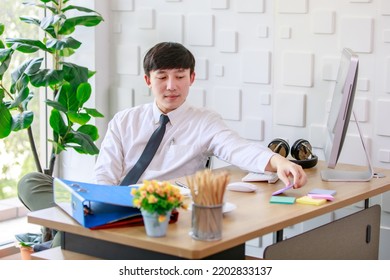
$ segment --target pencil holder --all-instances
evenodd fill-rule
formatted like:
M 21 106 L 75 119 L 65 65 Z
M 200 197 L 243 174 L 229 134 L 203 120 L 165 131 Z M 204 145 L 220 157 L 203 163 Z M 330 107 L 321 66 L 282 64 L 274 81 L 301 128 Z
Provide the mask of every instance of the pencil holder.
M 198 240 L 206 241 L 210 241 L 221 240 L 222 236 L 223 204 L 207 206 L 194 204 L 192 206 L 192 238 Z

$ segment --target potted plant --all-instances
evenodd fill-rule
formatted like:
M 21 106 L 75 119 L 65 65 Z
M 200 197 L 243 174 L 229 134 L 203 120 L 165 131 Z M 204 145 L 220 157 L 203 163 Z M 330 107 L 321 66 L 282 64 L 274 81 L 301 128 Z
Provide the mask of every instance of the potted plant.
M 41 243 L 42 239 L 42 238 L 41 234 L 31 233 L 26 233 L 22 234 L 16 234 L 15 237 L 17 241 L 17 245 L 16 246 L 20 248 L 21 255 L 21 259 L 24 260 L 30 260 L 32 255 L 30 254 L 34 252 L 34 245 Z
M 146 232 L 148 236 L 156 237 L 165 236 L 166 234 L 167 227 L 172 210 L 179 208 L 187 209 L 187 206 L 184 202 L 184 197 L 178 188 L 166 181 L 161 182 L 154 180 L 151 181 L 145 180 L 141 186 L 131 188 L 131 194 L 133 197 L 133 202 L 134 206 L 141 209 Z
M 99 151 L 94 142 L 99 138 L 98 129 L 88 122 L 94 117 L 104 117 L 99 111 L 85 105 L 92 95 L 92 88 L 88 80 L 96 73 L 87 68 L 70 62 L 66 62 L 67 58 L 73 55 L 82 43 L 71 36 L 77 26 L 94 27 L 104 20 L 99 13 L 88 8 L 71 5 L 69 0 L 40 0 L 40 4 L 32 3 L 23 3 L 44 10 L 48 13 L 40 19 L 33 17 L 19 17 L 23 23 L 34 25 L 42 30 L 44 35 L 41 40 L 37 40 L 22 38 L 8 38 L 0 41 L 0 138 L 5 138 L 13 132 L 17 132 L 23 130 L 27 131 L 29 141 L 37 171 L 52 175 L 58 154 L 68 149 L 74 149 L 77 153 L 96 155 Z M 29 102 L 36 97 L 38 90 L 47 90 L 52 97 L 46 100 L 46 105 L 50 107 L 49 123 L 52 130 L 52 138 L 47 140 L 52 144 L 50 163 L 47 169 L 43 170 L 38 154 L 32 130 L 34 112 L 29 110 Z M 16 51 L 26 54 L 27 58 L 10 75 L 7 71 L 13 55 Z M 5 80 L 7 73 L 12 78 L 8 86 Z M 0 23 L 0 36 L 4 33 L 5 26 Z M 39 57 L 30 57 L 37 52 L 44 55 Z

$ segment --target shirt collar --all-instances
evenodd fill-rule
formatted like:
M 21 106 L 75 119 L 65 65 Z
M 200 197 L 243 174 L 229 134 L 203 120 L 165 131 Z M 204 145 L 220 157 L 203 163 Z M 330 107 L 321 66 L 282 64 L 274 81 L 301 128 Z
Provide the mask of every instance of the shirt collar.
M 172 111 L 167 114 L 169 118 L 171 125 L 173 125 L 182 118 L 180 117 L 189 107 L 189 105 L 186 100 L 181 106 L 176 109 Z M 159 123 L 161 113 L 162 114 L 163 114 L 159 108 L 157 106 L 156 101 L 154 101 L 153 106 L 153 115 L 154 121 L 155 123 Z

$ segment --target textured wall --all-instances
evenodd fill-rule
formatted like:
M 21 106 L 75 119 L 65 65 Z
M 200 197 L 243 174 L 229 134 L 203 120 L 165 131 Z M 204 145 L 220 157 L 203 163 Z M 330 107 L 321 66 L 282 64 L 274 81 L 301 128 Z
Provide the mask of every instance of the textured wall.
M 110 7 L 110 50 L 107 54 L 111 62 L 109 99 L 110 115 L 126 107 L 152 101 L 152 97 L 144 82 L 141 64 L 144 53 L 154 44 L 161 41 L 176 41 L 184 44 L 193 52 L 197 60 L 196 72 L 198 77 L 191 89 L 189 99 L 192 104 L 211 108 L 219 112 L 230 126 L 246 138 L 260 141 L 266 144 L 274 138 L 281 137 L 292 143 L 300 137 L 310 141 L 319 157 L 323 159 L 324 131 L 341 50 L 345 47 L 353 49 L 360 57 L 359 77 L 354 109 L 375 167 L 390 168 L 390 0 L 384 0 L 209 0 L 112 0 Z M 355 124 L 351 123 L 341 158 L 343 162 L 364 165 L 365 160 Z M 381 258 L 390 259 L 390 217 L 390 196 L 386 194 L 373 200 L 382 204 Z M 291 232 L 296 233 L 318 223 L 325 222 L 358 209 L 362 205 L 358 205 L 349 210 L 344 210 L 309 223 L 291 228 Z M 255 249 L 267 243 L 268 237 L 250 242 Z

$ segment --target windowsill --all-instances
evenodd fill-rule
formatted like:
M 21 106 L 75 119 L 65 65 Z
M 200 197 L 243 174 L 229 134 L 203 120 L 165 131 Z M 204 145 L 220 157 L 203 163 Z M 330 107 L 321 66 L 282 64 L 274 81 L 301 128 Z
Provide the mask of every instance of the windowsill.
M 29 211 L 19 200 L 18 198 L 11 198 L 9 199 L 0 200 L 0 247 L 3 245 L 15 242 L 15 234 L 31 232 L 40 232 L 40 225 L 29 224 L 27 221 L 27 214 Z

